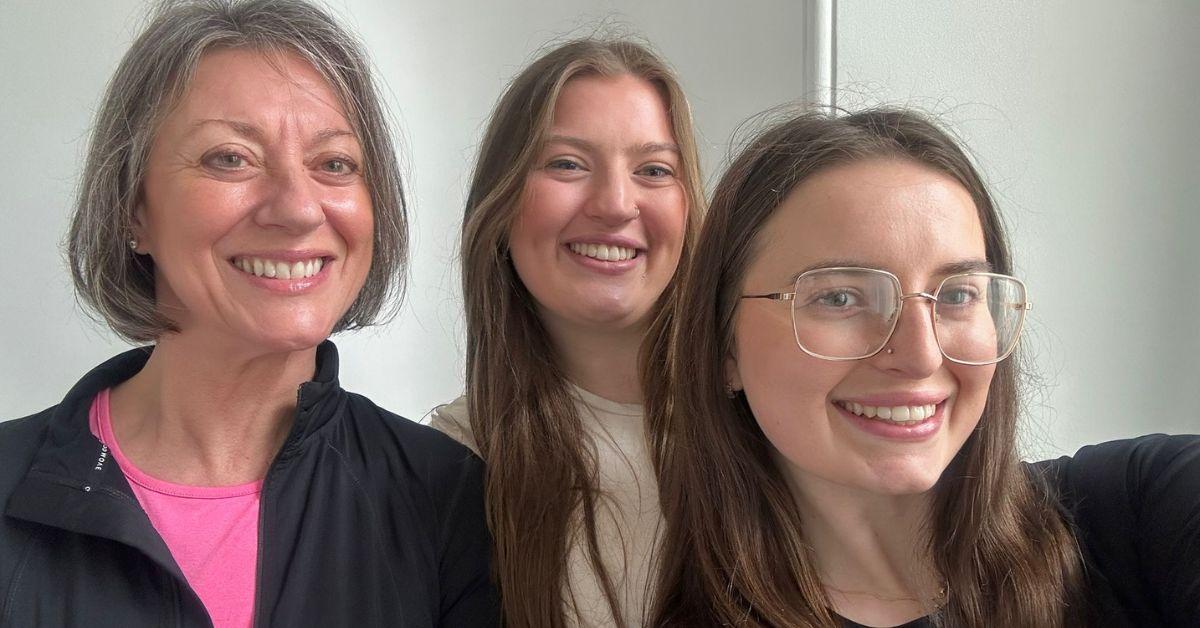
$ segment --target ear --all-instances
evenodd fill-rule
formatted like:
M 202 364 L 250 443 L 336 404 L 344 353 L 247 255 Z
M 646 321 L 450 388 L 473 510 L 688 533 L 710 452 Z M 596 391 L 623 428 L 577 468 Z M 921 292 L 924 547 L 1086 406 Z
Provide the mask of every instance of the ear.
M 131 247 L 134 253 L 141 255 L 149 254 L 150 249 L 148 235 L 148 230 L 146 227 L 146 218 L 145 205 L 143 200 L 139 198 L 135 206 L 130 227 L 130 232 L 129 237 L 137 245 Z
M 741 379 L 736 357 L 731 353 L 726 356 L 724 366 L 725 378 L 727 389 L 736 392 L 743 390 L 743 384 Z

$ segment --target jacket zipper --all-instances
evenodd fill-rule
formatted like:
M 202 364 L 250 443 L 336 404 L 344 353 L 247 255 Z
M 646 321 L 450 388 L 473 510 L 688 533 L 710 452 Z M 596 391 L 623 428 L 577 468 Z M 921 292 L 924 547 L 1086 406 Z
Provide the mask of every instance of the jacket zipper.
M 293 440 L 290 432 L 288 437 L 265 474 L 260 494 L 256 564 L 254 611 L 251 625 L 256 628 L 263 628 L 260 624 L 260 619 L 263 615 L 262 605 L 263 601 L 262 588 L 264 563 L 263 555 L 268 494 L 268 488 L 274 472 L 281 458 Z M 301 411 L 301 386 L 296 393 L 296 414 L 292 429 L 294 430 Z

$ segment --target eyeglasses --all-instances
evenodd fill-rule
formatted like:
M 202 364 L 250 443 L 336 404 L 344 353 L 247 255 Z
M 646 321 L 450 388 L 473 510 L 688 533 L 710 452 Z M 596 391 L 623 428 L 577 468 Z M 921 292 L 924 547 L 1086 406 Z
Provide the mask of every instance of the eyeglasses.
M 946 277 L 932 294 L 921 292 L 903 294 L 899 279 L 887 271 L 866 268 L 837 267 L 811 270 L 797 277 L 793 292 L 744 295 L 740 298 L 765 299 L 790 302 L 795 340 L 802 351 L 816 358 L 838 361 L 865 359 L 879 353 L 888 343 L 897 326 L 904 303 L 910 299 L 926 299 L 932 302 L 932 316 L 936 341 L 943 356 L 953 362 L 968 365 L 994 364 L 1008 357 L 1016 347 L 1027 310 L 1031 309 L 1023 282 L 1011 276 L 981 272 L 960 273 Z

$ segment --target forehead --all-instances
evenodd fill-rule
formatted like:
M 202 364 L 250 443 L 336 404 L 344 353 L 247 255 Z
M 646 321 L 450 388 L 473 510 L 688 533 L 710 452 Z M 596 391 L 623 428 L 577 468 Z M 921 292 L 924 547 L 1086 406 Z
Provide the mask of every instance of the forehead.
M 566 82 L 555 104 L 551 133 L 603 139 L 618 139 L 642 141 L 670 141 L 673 135 L 665 98 L 653 84 L 641 78 L 626 74 L 613 77 L 594 75 L 577 76 Z
M 967 190 L 951 177 L 914 162 L 901 159 L 871 159 L 835 166 L 817 173 L 792 191 L 768 221 L 759 237 L 758 255 L 748 274 L 758 282 L 786 283 L 797 272 L 830 262 L 883 269 L 894 273 L 906 284 L 919 284 L 912 289 L 923 289 L 938 268 L 952 263 L 986 259 L 984 238 L 976 207 Z
M 220 118 L 266 125 L 282 115 L 290 116 L 293 120 L 348 127 L 345 113 L 335 92 L 326 80 L 311 64 L 292 52 L 265 52 L 250 48 L 213 49 L 202 56 L 182 98 L 169 118 Z

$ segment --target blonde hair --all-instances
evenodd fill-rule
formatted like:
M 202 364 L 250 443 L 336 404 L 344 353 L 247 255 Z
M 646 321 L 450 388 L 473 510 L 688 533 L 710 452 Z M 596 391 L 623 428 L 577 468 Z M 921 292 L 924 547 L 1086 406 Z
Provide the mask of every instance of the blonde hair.
M 680 176 L 689 206 L 683 258 L 691 251 L 704 200 L 689 107 L 675 75 L 662 60 L 641 45 L 621 40 L 582 39 L 562 44 L 533 62 L 511 82 L 495 108 L 482 143 L 467 202 L 462 238 L 463 286 L 467 319 L 467 398 L 472 429 L 487 467 L 487 514 L 495 545 L 496 568 L 507 625 L 551 627 L 564 626 L 564 586 L 568 548 L 574 521 L 581 520 L 586 549 L 617 622 L 621 621 L 614 585 L 600 562 L 595 516 L 598 493 L 594 477 L 596 460 L 585 446 L 585 434 L 550 341 L 536 313 L 535 303 L 508 258 L 508 237 L 527 175 L 550 127 L 558 98 L 568 80 L 582 75 L 634 76 L 648 81 L 662 92 L 681 154 Z M 663 329 L 677 292 L 673 275 L 656 308 L 653 329 Z M 657 342 L 651 333 L 645 342 Z

